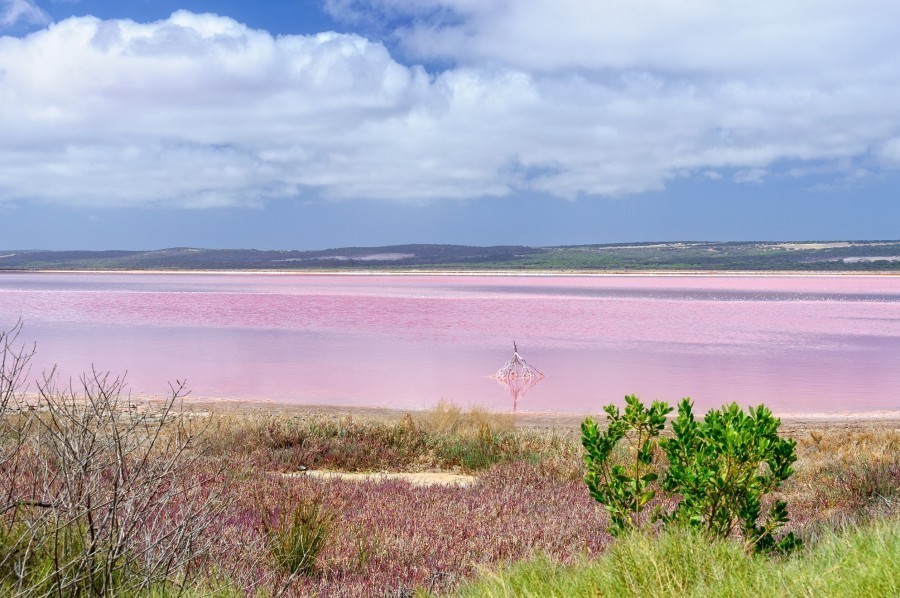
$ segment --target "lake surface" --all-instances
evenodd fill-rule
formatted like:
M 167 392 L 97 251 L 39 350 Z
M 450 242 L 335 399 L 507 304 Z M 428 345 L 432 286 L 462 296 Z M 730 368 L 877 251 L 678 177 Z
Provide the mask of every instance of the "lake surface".
M 597 413 L 602 405 L 631 393 L 672 402 L 690 395 L 701 409 L 735 400 L 745 405 L 763 402 L 780 412 L 859 412 L 900 409 L 900 276 L 352 276 L 293 274 L 90 274 L 0 273 L 0 326 L 7 328 L 23 317 L 25 339 L 37 342 L 38 352 L 33 374 L 56 363 L 67 377 L 92 367 L 127 374 L 134 394 L 164 394 L 169 380 L 186 379 L 195 396 L 273 400 L 296 403 L 417 408 L 432 406 L 440 400 L 512 411 L 514 397 L 490 376 L 511 357 L 513 340 L 524 357 L 547 377 L 515 401 L 518 411 Z

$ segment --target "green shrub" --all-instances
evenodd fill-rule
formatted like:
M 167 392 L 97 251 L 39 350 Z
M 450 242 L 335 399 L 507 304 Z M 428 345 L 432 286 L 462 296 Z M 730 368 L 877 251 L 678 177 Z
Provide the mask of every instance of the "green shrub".
M 288 516 L 283 517 L 277 528 L 266 530 L 270 540 L 270 551 L 276 566 L 283 571 L 291 575 L 310 575 L 315 569 L 319 556 L 326 546 L 333 529 L 334 515 L 324 507 L 320 498 L 302 502 L 293 509 Z
M 660 441 L 670 464 L 662 485 L 664 489 L 682 498 L 673 512 L 663 517 L 664 521 L 676 521 L 704 531 L 713 537 L 726 538 L 741 530 L 746 549 L 761 552 L 790 551 L 801 543 L 791 532 L 777 541 L 774 532 L 788 521 L 787 506 L 784 501 L 775 501 L 760 525 L 763 497 L 778 488 L 793 472 L 792 465 L 796 460 L 795 442 L 778 436 L 779 421 L 765 406 L 751 407 L 746 414 L 735 402 L 718 410 L 710 410 L 701 422 L 694 418 L 691 401 L 685 398 L 679 405 L 678 416 L 672 423 L 673 437 Z
M 747 550 L 762 552 L 787 552 L 799 546 L 800 541 L 792 532 L 777 540 L 775 532 L 789 520 L 785 501 L 775 501 L 762 518 L 763 499 L 793 473 L 792 465 L 796 460 L 796 442 L 778 437 L 780 422 L 765 406 L 750 408 L 747 414 L 735 403 L 718 410 L 710 410 L 701 422 L 694 418 L 690 399 L 683 399 L 672 425 L 673 437 L 658 440 L 668 459 L 668 469 L 660 487 L 671 495 L 680 497 L 680 502 L 670 514 L 657 513 L 657 518 L 667 523 L 677 522 L 703 531 L 714 538 L 727 538 L 741 532 Z M 602 432 L 591 417 L 582 423 L 582 440 L 587 468 L 585 479 L 591 494 L 608 511 L 611 520 L 610 531 L 614 536 L 637 526 L 638 516 L 655 495 L 654 484 L 659 478 L 653 463 L 656 440 L 665 426 L 666 415 L 673 410 L 665 403 L 656 401 L 648 409 L 633 395 L 627 396 L 624 416 L 614 405 L 606 406 L 608 428 Z M 624 438 L 629 449 L 624 458 L 616 458 L 616 449 Z
M 610 531 L 614 536 L 636 526 L 639 514 L 656 494 L 651 485 L 659 477 L 653 469 L 653 459 L 655 442 L 665 424 L 666 416 L 672 409 L 667 404 L 656 401 L 647 409 L 635 395 L 625 397 L 627 405 L 623 416 L 615 405 L 606 406 L 608 427 L 602 433 L 593 418 L 587 418 L 582 424 L 582 443 L 586 452 L 585 458 L 587 469 L 585 480 L 592 496 L 603 505 L 609 514 L 611 522 Z M 612 455 L 618 444 L 624 438 L 631 448 L 631 453 L 624 463 L 613 463 Z

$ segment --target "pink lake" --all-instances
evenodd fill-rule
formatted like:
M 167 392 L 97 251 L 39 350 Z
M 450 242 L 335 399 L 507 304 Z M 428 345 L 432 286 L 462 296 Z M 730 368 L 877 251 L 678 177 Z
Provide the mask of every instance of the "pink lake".
M 602 405 L 630 393 L 671 402 L 690 395 L 701 409 L 735 400 L 744 405 L 763 402 L 779 412 L 863 412 L 900 409 L 900 276 L 419 276 L 271 274 L 66 274 L 0 273 L 0 326 L 8 328 L 21 316 L 25 325 L 23 337 L 38 344 L 35 373 L 56 363 L 66 377 L 92 367 L 127 374 L 134 394 L 164 394 L 169 380 L 186 379 L 193 395 L 312 404 L 414 408 L 430 407 L 441 400 L 499 410 L 513 410 L 512 396 L 489 376 L 509 359 L 514 339 L 520 352 L 547 377 L 517 401 L 518 411 L 597 413 Z

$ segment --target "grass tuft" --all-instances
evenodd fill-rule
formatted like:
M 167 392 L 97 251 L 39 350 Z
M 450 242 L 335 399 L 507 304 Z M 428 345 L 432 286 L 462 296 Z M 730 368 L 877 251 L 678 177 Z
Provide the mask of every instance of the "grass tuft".
M 267 530 L 270 541 L 270 551 L 275 565 L 286 574 L 308 576 L 314 572 L 320 555 L 326 547 L 333 530 L 334 515 L 326 509 L 320 499 L 302 501 L 288 514 L 284 516 L 276 528 Z

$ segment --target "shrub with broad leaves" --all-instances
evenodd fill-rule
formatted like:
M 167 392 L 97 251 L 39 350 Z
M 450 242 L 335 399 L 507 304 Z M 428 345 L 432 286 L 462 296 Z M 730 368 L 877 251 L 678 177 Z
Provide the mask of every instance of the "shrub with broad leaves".
M 654 402 L 648 409 L 633 395 L 627 396 L 624 416 L 615 405 L 605 406 L 608 427 L 603 432 L 591 417 L 582 423 L 582 440 L 587 468 L 585 479 L 592 497 L 603 505 L 611 517 L 610 533 L 617 535 L 638 525 L 639 515 L 656 495 L 656 484 L 671 497 L 679 499 L 677 506 L 669 513 L 657 512 L 655 519 L 701 529 L 714 539 L 741 535 L 748 551 L 786 553 L 800 546 L 802 542 L 792 532 L 778 538 L 776 532 L 788 522 L 787 504 L 776 499 L 763 514 L 766 495 L 775 491 L 793 472 L 792 465 L 797 459 L 794 441 L 778 436 L 780 421 L 763 405 L 744 412 L 736 403 L 709 411 L 703 420 L 695 420 L 690 399 L 681 400 L 670 438 L 659 438 L 671 409 L 665 402 Z M 661 479 L 653 458 L 657 442 L 667 456 L 668 468 Z M 627 447 L 624 456 L 617 448 L 623 439 Z
M 658 478 L 653 462 L 654 449 L 659 433 L 665 425 L 667 414 L 673 410 L 664 403 L 656 401 L 647 409 L 635 395 L 626 396 L 626 408 L 623 415 L 615 405 L 609 405 L 603 409 L 607 414 L 607 429 L 603 432 L 592 418 L 587 418 L 582 424 L 582 443 L 586 452 L 585 459 L 587 470 L 585 480 L 592 496 L 603 505 L 609 514 L 611 523 L 610 532 L 615 536 L 637 525 L 639 515 L 656 494 L 651 486 Z M 616 447 L 624 439 L 631 449 L 631 454 L 617 461 L 612 457 Z
M 740 530 L 747 549 L 759 552 L 788 552 L 799 546 L 800 540 L 792 533 L 776 539 L 775 532 L 789 520 L 785 501 L 776 500 L 763 518 L 762 508 L 763 498 L 778 488 L 793 472 L 792 465 L 797 459 L 795 442 L 778 436 L 779 421 L 766 406 L 752 407 L 745 413 L 736 403 L 708 412 L 702 421 L 695 420 L 690 399 L 683 399 L 679 406 L 678 416 L 672 423 L 673 436 L 662 440 L 661 444 L 668 458 L 669 468 L 661 486 L 666 490 L 680 496 L 681 500 L 673 512 L 663 517 L 663 521 L 677 521 L 705 531 L 713 537 L 728 538 Z

